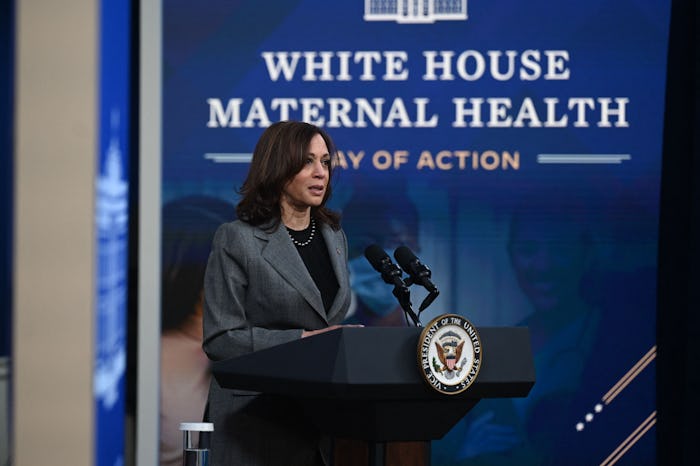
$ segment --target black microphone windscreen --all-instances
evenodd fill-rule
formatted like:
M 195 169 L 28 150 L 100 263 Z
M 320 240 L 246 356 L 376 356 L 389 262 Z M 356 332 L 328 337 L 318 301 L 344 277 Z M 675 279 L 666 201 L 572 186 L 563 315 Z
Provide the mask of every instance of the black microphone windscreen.
M 365 256 L 374 269 L 380 272 L 382 271 L 382 266 L 381 268 L 382 261 L 386 258 L 390 260 L 389 256 L 386 253 L 379 245 L 375 244 L 368 246 L 365 250 Z
M 404 246 L 400 246 L 395 250 L 394 255 L 395 258 L 398 263 L 404 270 L 408 272 L 410 268 L 410 263 L 415 260 L 417 260 L 417 258 L 414 254 L 408 247 Z

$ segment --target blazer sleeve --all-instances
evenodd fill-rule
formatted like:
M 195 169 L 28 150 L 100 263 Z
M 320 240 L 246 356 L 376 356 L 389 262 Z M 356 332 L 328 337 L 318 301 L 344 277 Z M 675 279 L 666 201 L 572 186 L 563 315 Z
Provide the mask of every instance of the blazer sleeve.
M 250 325 L 246 313 L 246 296 L 249 284 L 248 267 L 251 254 L 260 254 L 251 243 L 252 239 L 241 233 L 241 229 L 232 228 L 232 224 L 225 224 L 218 229 L 214 237 L 205 273 L 204 286 L 203 347 L 210 360 L 220 360 L 235 357 L 301 338 L 303 329 L 270 329 Z

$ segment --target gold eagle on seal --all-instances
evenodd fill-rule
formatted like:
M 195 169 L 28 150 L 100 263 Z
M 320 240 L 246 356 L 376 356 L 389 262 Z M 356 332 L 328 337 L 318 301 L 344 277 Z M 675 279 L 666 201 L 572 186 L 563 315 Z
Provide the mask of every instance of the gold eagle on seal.
M 461 367 L 458 363 L 460 360 L 465 341 L 460 341 L 456 338 L 446 338 L 443 344 L 437 340 L 435 343 L 438 357 L 442 365 L 434 364 L 434 368 L 436 371 L 441 373 L 446 371 L 451 372 L 455 371 L 457 372 L 461 371 Z

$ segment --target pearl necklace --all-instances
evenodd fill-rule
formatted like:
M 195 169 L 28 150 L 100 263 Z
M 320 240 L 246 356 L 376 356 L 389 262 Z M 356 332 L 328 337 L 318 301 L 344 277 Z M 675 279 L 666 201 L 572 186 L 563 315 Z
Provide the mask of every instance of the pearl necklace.
M 290 238 L 295 245 L 301 247 L 307 246 L 313 239 L 315 235 L 315 221 L 312 217 L 310 224 L 311 226 L 311 230 L 309 238 L 305 241 L 302 242 L 297 240 L 293 237 L 291 232 L 289 228 L 287 228 L 287 231 Z

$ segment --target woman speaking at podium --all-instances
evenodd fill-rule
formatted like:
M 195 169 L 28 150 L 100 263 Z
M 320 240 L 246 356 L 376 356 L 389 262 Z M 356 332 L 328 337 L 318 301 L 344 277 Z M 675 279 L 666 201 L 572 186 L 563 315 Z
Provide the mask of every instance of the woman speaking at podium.
M 335 150 L 331 138 L 320 128 L 303 122 L 285 121 L 273 124 L 264 131 L 255 148 L 248 175 L 240 189 L 241 199 L 237 207 L 238 220 L 220 226 L 215 235 L 204 281 L 203 348 L 210 359 L 216 361 L 235 357 L 337 328 L 346 315 L 350 301 L 347 261 L 347 239 L 339 224 L 339 215 L 324 206 L 331 195 L 332 156 Z M 247 391 L 224 389 L 212 378 L 208 399 L 209 418 L 215 424 L 211 444 L 212 466 L 290 465 L 294 466 L 327 464 L 330 450 L 319 434 L 296 407 L 277 398 Z

